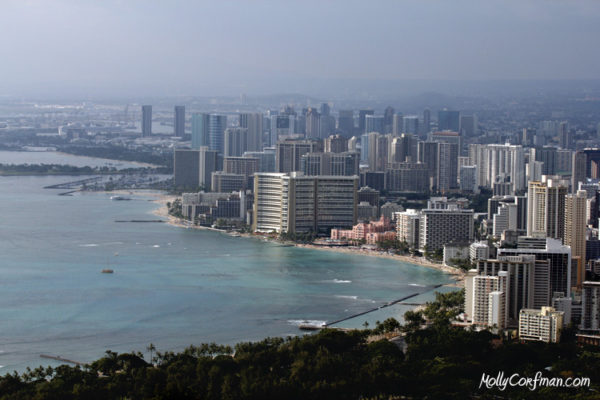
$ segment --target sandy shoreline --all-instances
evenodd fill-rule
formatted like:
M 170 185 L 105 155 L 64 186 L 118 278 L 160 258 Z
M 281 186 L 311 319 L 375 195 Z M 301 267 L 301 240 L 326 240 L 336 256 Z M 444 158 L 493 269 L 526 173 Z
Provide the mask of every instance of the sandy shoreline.
M 390 259 L 397 261 L 434 269 L 441 271 L 450 275 L 455 282 L 446 286 L 464 287 L 464 281 L 465 275 L 463 271 L 458 269 L 431 262 L 423 257 L 415 257 L 404 255 L 397 255 L 379 251 L 370 250 L 359 248 L 317 246 L 313 244 L 306 244 L 290 243 L 297 247 L 356 255 L 360 255 Z M 179 196 L 162 194 L 158 192 L 146 192 L 145 191 L 118 191 L 110 192 L 121 195 L 126 194 L 146 195 L 155 197 L 154 203 L 161 206 L 152 211 L 153 215 L 167 219 L 166 223 L 173 226 L 184 228 L 189 228 L 205 230 L 213 230 L 223 232 L 222 230 L 201 226 L 196 226 L 169 215 L 166 204 L 175 200 Z M 264 238 L 273 241 L 275 240 L 263 235 L 242 234 L 243 237 Z

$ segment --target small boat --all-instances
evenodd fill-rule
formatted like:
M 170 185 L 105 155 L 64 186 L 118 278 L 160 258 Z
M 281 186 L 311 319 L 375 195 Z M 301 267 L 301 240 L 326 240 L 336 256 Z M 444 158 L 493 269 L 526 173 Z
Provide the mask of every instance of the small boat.
M 110 269 L 106 268 L 108 269 L 104 269 L 100 272 L 107 274 L 111 274 L 115 271 L 112 269 Z
M 120 196 L 112 196 L 111 195 L 110 200 L 120 201 L 124 201 L 131 200 L 131 199 L 126 197 Z

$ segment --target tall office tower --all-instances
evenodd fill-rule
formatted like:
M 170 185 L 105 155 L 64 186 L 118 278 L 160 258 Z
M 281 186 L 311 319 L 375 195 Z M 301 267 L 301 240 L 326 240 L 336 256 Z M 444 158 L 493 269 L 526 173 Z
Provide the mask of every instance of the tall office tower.
M 572 190 L 574 191 L 578 186 L 579 182 L 584 182 L 586 178 L 591 178 L 596 179 L 600 178 L 600 149 L 596 148 L 587 148 L 583 150 L 576 151 L 573 156 L 572 179 Z
M 211 188 L 213 192 L 230 193 L 236 191 L 241 191 L 247 189 L 247 177 L 241 174 L 226 173 L 222 171 L 214 171 L 211 175 Z
M 562 175 L 572 175 L 572 165 L 573 151 L 568 149 L 558 149 L 556 153 L 556 173 Z M 574 191 L 577 188 L 573 188 Z
M 568 184 L 561 180 L 547 176 L 542 176 L 542 182 L 529 182 L 528 194 L 527 231 L 527 236 L 542 235 L 552 238 L 564 239 L 565 196 L 568 192 Z
M 208 132 L 209 148 L 222 154 L 224 150 L 224 133 L 227 126 L 227 116 L 214 114 L 209 114 L 208 119 Z
M 536 261 L 535 256 L 531 255 L 522 255 L 520 256 L 501 256 L 496 259 L 481 259 L 477 261 L 476 269 L 479 276 L 497 276 L 503 272 L 507 274 L 508 282 L 508 289 L 506 297 L 506 306 L 509 326 L 517 326 L 519 315 L 519 310 L 523 308 L 535 308 L 536 290 L 535 283 Z M 544 301 L 548 294 L 548 288 L 542 286 L 542 292 L 538 293 Z M 466 304 L 472 303 L 477 299 L 465 299 Z M 547 266 L 547 261 L 539 261 L 543 266 Z M 472 292 L 465 296 L 472 297 Z M 545 277 L 546 283 L 549 277 Z M 473 285 L 465 285 L 467 288 Z
M 587 202 L 587 192 L 584 190 L 580 190 L 575 194 L 567 194 L 565 200 L 564 225 L 564 244 L 571 247 L 572 257 L 581 257 L 581 261 L 586 259 L 586 232 L 587 220 L 586 216 Z
M 436 180 L 437 182 L 437 187 L 440 192 L 446 192 L 457 187 L 458 159 L 458 145 L 454 143 L 438 143 L 438 148 L 437 155 L 438 155 Z
M 429 187 L 433 189 L 433 188 L 437 188 L 438 153 L 438 142 L 424 142 L 420 141 L 418 144 L 418 162 L 423 163 L 426 165 L 429 172 Z
M 209 146 L 209 134 L 208 132 L 209 118 L 208 114 L 200 113 L 194 113 L 191 118 L 192 132 L 192 149 L 198 149 L 203 146 Z
M 543 162 L 542 171 L 542 175 L 554 175 L 558 172 L 557 169 L 557 149 L 554 147 L 545 147 L 539 148 L 540 147 L 530 149 L 530 161 L 532 158 L 536 161 Z
M 279 140 L 284 140 L 292 136 L 295 132 L 295 123 L 296 118 L 295 113 L 293 114 L 284 113 L 280 115 L 275 115 L 271 117 L 271 121 L 269 146 L 275 146 Z
M 183 138 L 185 134 L 185 106 L 175 106 L 174 111 L 174 136 L 181 138 Z
M 385 109 L 384 114 L 384 126 L 383 133 L 387 134 L 392 133 L 393 133 L 393 116 L 395 115 L 395 111 L 393 107 L 389 106 Z
M 252 176 L 254 173 L 259 172 L 259 158 L 251 157 L 225 157 L 223 161 L 223 172 L 233 174 L 239 174 L 248 177 Z
M 389 162 L 416 162 L 418 158 L 418 141 L 416 136 L 409 134 L 403 134 L 398 137 L 393 137 L 391 141 L 390 146 Z
M 536 130 L 531 128 L 524 128 L 522 133 L 521 144 L 522 146 L 526 147 L 530 147 L 534 146 L 535 142 Z
M 338 129 L 344 137 L 348 138 L 353 136 L 355 131 L 354 122 L 354 114 L 353 110 L 340 110 L 338 120 Z
M 413 192 L 426 192 L 429 190 L 430 176 L 430 172 L 427 165 L 423 163 L 409 162 L 393 162 L 388 164 L 388 167 L 385 172 L 385 189 L 390 191 Z
M 359 134 L 368 133 L 365 129 L 366 129 L 366 124 L 365 120 L 367 115 L 374 115 L 374 111 L 373 110 L 369 110 L 363 109 L 364 110 L 359 110 L 358 129 Z
M 314 152 L 322 152 L 322 146 L 320 142 L 307 140 L 285 140 L 277 143 L 276 150 L 276 166 L 277 172 L 284 173 L 299 171 L 301 171 L 301 158 L 303 154 Z
M 287 174 L 279 173 L 257 173 L 255 177 L 254 186 L 255 190 L 253 230 L 257 232 L 285 232 L 289 233 L 304 232 L 325 232 L 332 228 L 351 227 L 357 222 L 357 202 L 358 176 L 306 176 L 296 173 Z
M 360 145 L 361 161 L 366 162 L 368 162 L 369 156 L 369 135 L 367 134 L 362 134 L 360 137 Z
M 422 251 L 434 252 L 440 249 L 445 245 L 452 241 L 473 242 L 474 227 L 473 210 L 461 209 L 454 205 L 444 209 L 437 209 L 429 208 L 421 210 L 421 215 L 419 232 L 420 232 L 419 246 Z
M 239 125 L 240 127 L 248 129 L 247 138 L 247 143 L 248 151 L 261 151 L 263 147 L 263 113 L 244 113 L 239 115 Z
M 330 111 L 330 107 L 328 103 L 322 103 L 320 107 L 320 137 L 323 138 L 327 137 L 332 134 L 335 130 L 335 118 L 331 115 Z
M 142 137 L 147 137 L 152 135 L 152 106 L 150 105 L 143 105 L 142 108 Z
M 350 151 L 348 145 L 348 140 L 344 137 L 340 135 L 332 135 L 324 140 L 324 152 L 340 153 Z
M 418 135 L 420 131 L 419 128 L 419 117 L 415 115 L 411 115 L 413 116 L 405 116 L 403 119 L 403 131 L 404 133 L 408 133 L 416 135 Z
M 460 167 L 459 172 L 460 187 L 461 191 L 476 193 L 479 193 L 477 180 L 478 174 L 478 169 L 476 165 L 464 165 Z
M 392 130 L 392 134 L 395 136 L 400 136 L 404 131 L 404 127 L 403 114 L 401 113 L 397 113 L 393 115 Z
M 359 154 L 355 152 L 346 152 L 342 153 L 308 153 L 301 156 L 301 169 L 304 174 L 308 176 L 328 175 L 333 176 L 351 176 L 359 174 Z
M 600 139 L 600 123 L 598 123 L 596 129 L 596 138 L 599 139 Z
M 368 133 L 375 132 L 382 134 L 383 134 L 384 130 L 384 116 L 366 115 L 365 118 L 365 129 L 364 133 Z
M 472 137 L 477 136 L 478 132 L 478 124 L 476 115 L 460 115 L 460 129 L 459 131 L 462 136 L 468 137 Z
M 425 109 L 423 113 L 423 121 L 422 132 L 425 136 L 426 135 L 431 131 L 431 112 L 429 109 Z
M 372 132 L 368 134 L 368 159 L 369 169 L 372 171 L 385 171 L 388 161 L 388 136 L 378 134 L 380 133 Z
M 313 108 L 309 108 L 306 117 L 306 138 L 311 139 L 321 139 L 321 123 L 320 125 L 321 116 L 317 110 Z
M 590 333 L 600 333 L 600 282 L 590 281 L 584 281 L 582 287 L 582 313 L 580 329 Z
M 233 156 L 238 157 L 243 155 L 248 149 L 247 143 L 248 129 L 246 128 L 234 127 L 236 128 L 227 128 L 224 133 L 224 150 L 223 155 L 226 157 Z
M 564 149 L 571 149 L 573 146 L 573 135 L 569 128 L 568 123 L 565 121 L 559 123 L 558 128 L 559 146 Z
M 179 187 L 184 187 L 193 188 L 202 187 L 207 191 L 211 191 L 211 173 L 217 170 L 217 152 L 210 150 L 206 147 L 202 147 L 197 150 L 190 150 L 176 149 L 174 153 L 174 177 L 175 185 Z
M 534 255 L 537 261 L 548 261 L 549 272 L 547 273 L 540 269 L 535 271 L 534 280 L 537 293 L 542 293 L 546 284 L 549 288 L 547 295 L 544 299 L 540 298 L 536 300 L 536 307 L 549 304 L 554 293 L 561 292 L 570 298 L 571 266 L 572 260 L 570 247 L 562 244 L 561 240 L 549 238 L 533 237 L 528 237 L 522 236 L 518 238 L 517 248 L 498 248 L 498 257 L 502 256 L 523 255 Z M 546 276 L 549 277 L 549 283 L 544 281 Z
M 360 139 L 358 137 L 354 136 L 353 136 L 347 140 L 347 151 L 360 151 L 360 150 L 359 146 L 356 146 L 360 143 Z
M 449 131 L 459 132 L 460 126 L 460 111 L 450 111 L 445 109 L 438 111 L 438 130 L 440 131 L 451 130 Z
M 256 158 L 259 160 L 258 167 L 258 172 L 275 172 L 276 168 L 276 149 L 267 147 L 260 152 L 245 152 L 243 157 Z
M 558 131 L 558 126 L 557 122 L 553 121 L 540 121 L 539 125 L 539 129 L 538 129 L 540 134 L 546 137 L 550 137 L 551 138 L 557 135 Z

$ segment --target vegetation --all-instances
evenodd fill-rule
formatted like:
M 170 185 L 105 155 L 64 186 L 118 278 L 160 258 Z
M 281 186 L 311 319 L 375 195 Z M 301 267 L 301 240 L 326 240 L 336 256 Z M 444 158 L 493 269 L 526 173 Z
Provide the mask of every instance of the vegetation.
M 177 218 L 184 218 L 182 211 L 182 200 L 178 198 L 171 203 L 172 202 L 167 202 L 168 214 Z
M 59 150 L 62 152 L 77 155 L 111 159 L 116 160 L 140 162 L 166 167 L 163 173 L 172 173 L 173 163 L 173 152 L 158 153 L 151 151 L 142 151 L 138 149 L 130 149 L 120 146 L 111 145 L 99 146 L 81 146 L 67 145 L 65 146 L 60 146 Z
M 317 237 L 316 233 L 311 231 L 307 232 L 298 232 L 294 233 L 282 232 L 279 235 L 279 239 L 283 241 L 292 241 L 296 243 L 312 243 Z
M 572 341 L 557 344 L 509 342 L 487 331 L 476 332 L 452 326 L 451 320 L 462 311 L 464 291 L 441 294 L 422 311 L 406 312 L 404 327 L 392 318 L 377 324 L 376 328 L 346 332 L 326 329 L 314 335 L 290 338 L 268 338 L 256 343 L 239 343 L 233 348 L 211 344 L 192 346 L 179 353 L 156 351 L 154 345 L 148 346 L 149 360 L 140 353 L 123 354 L 107 351 L 105 356 L 83 368 L 66 366 L 38 368 L 21 375 L 14 373 L 0 377 L 0 400 L 40 399 L 371 399 L 410 398 L 447 399 L 486 398 L 595 399 L 600 388 L 600 350 L 596 348 L 577 348 Z M 590 377 L 591 388 L 570 389 L 562 388 L 539 388 L 532 392 L 526 387 L 509 387 L 504 391 L 479 387 L 483 372 L 496 376 L 501 370 L 509 376 L 515 373 L 532 378 L 538 370 L 546 377 Z M 400 332 L 405 338 L 406 352 L 389 340 L 373 340 L 377 335 Z

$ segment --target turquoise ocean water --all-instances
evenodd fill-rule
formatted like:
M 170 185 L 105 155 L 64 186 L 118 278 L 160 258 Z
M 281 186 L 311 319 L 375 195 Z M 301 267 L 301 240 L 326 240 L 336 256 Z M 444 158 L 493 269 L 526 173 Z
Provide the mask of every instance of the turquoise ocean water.
M 392 260 L 283 246 L 255 239 L 231 237 L 221 233 L 180 228 L 158 223 L 117 223 L 116 220 L 157 219 L 150 212 L 157 207 L 147 196 L 133 196 L 133 201 L 111 201 L 108 194 L 97 193 L 57 196 L 58 190 L 44 190 L 43 186 L 73 179 L 69 177 L 0 177 L 0 366 L 0 374 L 41 365 L 55 365 L 59 363 L 40 358 L 40 354 L 56 355 L 86 363 L 98 358 L 108 349 L 115 351 L 143 351 L 150 342 L 160 350 L 180 350 L 188 345 L 214 341 L 227 344 L 273 336 L 299 335 L 298 324 L 302 321 L 331 321 L 378 306 L 410 294 L 426 290 L 426 286 L 450 282 L 449 277 L 441 272 Z M 345 327 L 356 327 L 392 316 L 399 318 L 410 306 L 397 305 L 339 324 Z M 409 301 L 421 302 L 432 298 L 434 293 L 430 291 Z M 112 268 L 115 274 L 101 274 L 103 268 Z

